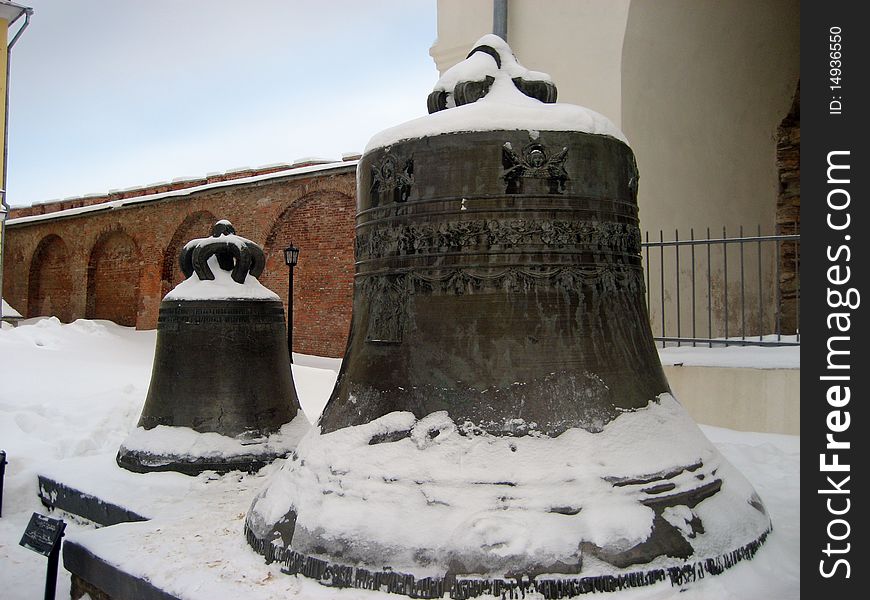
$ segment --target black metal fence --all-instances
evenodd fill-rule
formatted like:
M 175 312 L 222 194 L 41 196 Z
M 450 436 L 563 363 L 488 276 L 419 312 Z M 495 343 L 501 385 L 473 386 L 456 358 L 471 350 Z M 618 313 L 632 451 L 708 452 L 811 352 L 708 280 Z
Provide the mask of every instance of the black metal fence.
M 704 239 L 695 239 L 694 229 L 689 230 L 689 239 L 680 239 L 679 231 L 675 230 L 673 239 L 665 241 L 663 231 L 659 231 L 658 241 L 651 241 L 647 231 L 642 247 L 647 290 L 647 304 L 656 341 L 664 345 L 735 345 L 780 346 L 800 344 L 800 323 L 799 235 L 762 235 L 760 225 L 754 235 L 745 236 L 742 225 L 737 237 L 729 237 L 724 226 L 721 237 L 713 238 L 708 227 Z

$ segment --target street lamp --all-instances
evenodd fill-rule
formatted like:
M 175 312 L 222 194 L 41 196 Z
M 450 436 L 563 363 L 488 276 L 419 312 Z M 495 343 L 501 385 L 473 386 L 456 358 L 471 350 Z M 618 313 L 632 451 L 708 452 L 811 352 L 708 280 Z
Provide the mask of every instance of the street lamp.
M 289 268 L 288 295 L 287 337 L 287 345 L 291 365 L 293 361 L 292 355 L 293 349 L 292 343 L 293 323 L 293 279 L 294 269 L 298 261 L 299 253 L 299 248 L 291 244 L 284 250 L 284 254 L 285 262 Z

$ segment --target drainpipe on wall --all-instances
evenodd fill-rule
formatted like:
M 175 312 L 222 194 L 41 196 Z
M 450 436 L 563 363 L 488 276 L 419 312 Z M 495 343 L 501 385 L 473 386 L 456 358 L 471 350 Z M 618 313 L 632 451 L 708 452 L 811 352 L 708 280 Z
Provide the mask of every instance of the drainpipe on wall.
M 507 30 L 508 8 L 508 0 L 493 0 L 493 33 L 501 38 L 505 41 L 507 41 Z
M 21 6 L 22 12 L 9 22 L 9 28 L 19 19 L 22 13 L 25 17 L 25 21 L 7 46 L 6 67 L 6 80 L 5 95 L 3 157 L 3 163 L 2 182 L 0 182 L 0 298 L 2 298 L 5 245 L 5 236 L 6 218 L 10 208 L 6 201 L 8 154 L 9 116 L 9 91 L 11 64 L 11 50 L 29 24 L 33 9 Z M 0 302 L 0 319 L 2 319 L 2 302 Z

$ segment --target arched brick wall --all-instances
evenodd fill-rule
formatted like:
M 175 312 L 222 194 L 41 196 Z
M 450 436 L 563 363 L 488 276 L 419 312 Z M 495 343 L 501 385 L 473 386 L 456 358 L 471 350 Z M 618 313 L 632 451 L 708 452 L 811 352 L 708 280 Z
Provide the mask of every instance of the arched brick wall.
M 210 234 L 211 228 L 218 219 L 209 211 L 197 211 L 186 216 L 182 223 L 177 227 L 164 253 L 161 277 L 161 287 L 163 296 L 181 282 L 184 278 L 179 265 L 179 257 L 181 249 L 188 241 L 197 238 L 205 237 Z
M 782 235 L 800 234 L 800 82 L 798 81 L 791 108 L 777 130 L 776 162 L 779 179 L 779 191 L 777 199 L 776 232 Z M 780 245 L 779 288 L 781 327 L 783 333 L 794 334 L 799 330 L 800 248 L 798 243 L 784 243 Z
M 28 285 L 27 317 L 54 316 L 64 322 L 69 322 L 71 318 L 70 304 L 71 284 L 69 272 L 69 253 L 66 243 L 57 234 L 51 234 L 42 239 L 34 252 L 30 265 Z
M 291 239 L 302 247 L 302 258 L 296 273 L 296 351 L 341 357 L 346 345 L 352 300 L 354 207 L 356 188 L 355 163 L 318 169 L 302 166 L 267 175 L 258 173 L 192 190 L 148 189 L 121 199 L 112 196 L 13 210 L 6 228 L 7 255 L 4 264 L 4 298 L 23 312 L 29 304 L 31 264 L 39 272 L 34 249 L 52 234 L 64 240 L 69 260 L 57 281 L 45 274 L 45 284 L 70 287 L 68 318 L 108 318 L 144 329 L 157 327 L 159 302 L 171 286 L 181 279 L 177 265 L 179 247 L 191 239 L 208 235 L 212 224 L 223 217 L 232 221 L 240 235 L 264 245 L 270 260 L 261 281 L 285 298 L 287 294 L 287 269 L 281 251 Z
M 291 243 L 300 248 L 299 262 L 294 272 L 294 351 L 314 355 L 338 357 L 344 354 L 351 316 L 354 266 L 354 225 L 355 201 L 352 196 L 334 192 L 320 192 L 307 195 L 296 201 L 278 217 L 266 241 L 267 266 L 259 281 L 281 296 L 286 310 L 288 289 L 288 269 L 283 259 L 283 249 Z
M 140 254 L 135 241 L 121 227 L 103 233 L 94 245 L 90 255 L 87 277 L 87 299 L 86 314 L 88 318 L 105 319 L 127 326 L 135 326 L 138 312 L 139 296 Z

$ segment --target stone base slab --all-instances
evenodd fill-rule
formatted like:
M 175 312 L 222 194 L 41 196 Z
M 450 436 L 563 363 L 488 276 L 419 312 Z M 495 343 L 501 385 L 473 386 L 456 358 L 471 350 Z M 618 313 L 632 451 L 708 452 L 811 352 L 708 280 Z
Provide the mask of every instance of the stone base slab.
M 38 494 L 43 505 L 49 508 L 58 509 L 102 526 L 109 526 L 121 523 L 147 520 L 147 518 L 131 510 L 74 488 L 45 476 L 38 475 L 39 490 Z
M 129 574 L 106 562 L 83 547 L 73 542 L 66 542 L 63 547 L 63 559 L 65 568 L 71 572 L 71 600 L 78 600 L 86 594 L 93 600 L 179 600 L 179 598 L 160 589 L 143 579 Z
M 698 366 L 675 366 L 665 365 L 664 370 L 674 395 L 696 422 L 735 430 L 800 435 L 800 369 L 765 369 Z

